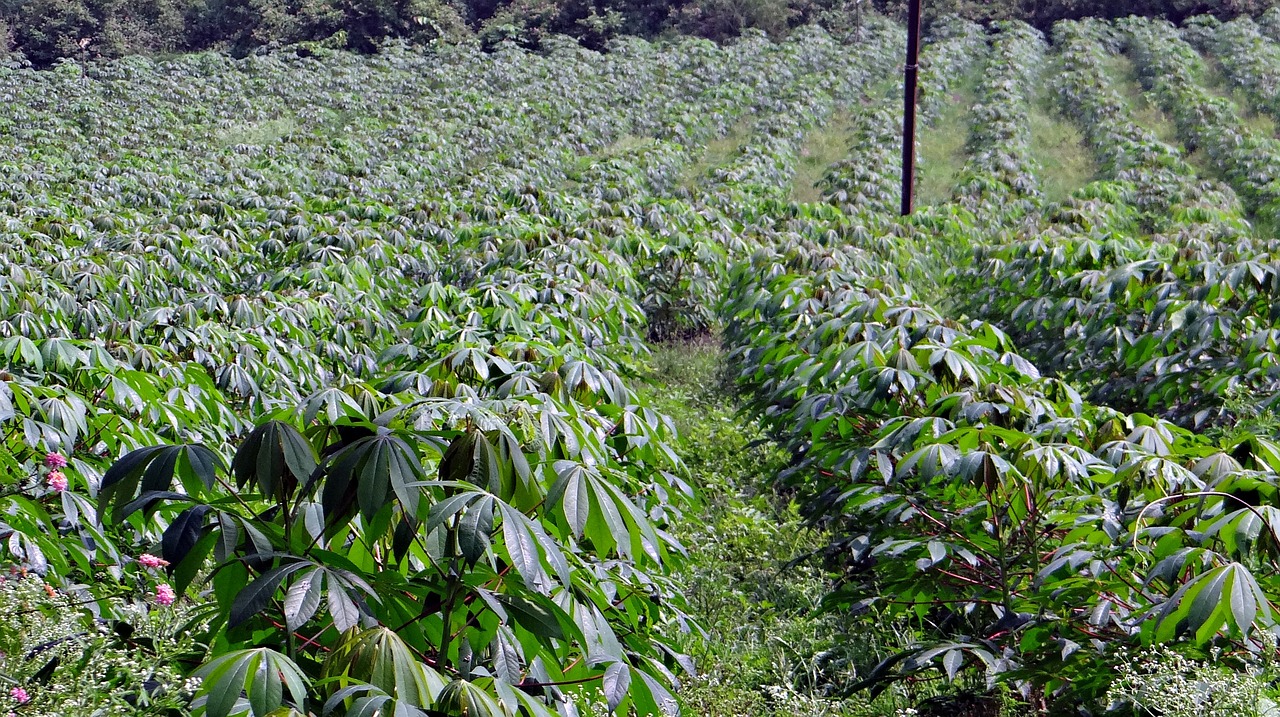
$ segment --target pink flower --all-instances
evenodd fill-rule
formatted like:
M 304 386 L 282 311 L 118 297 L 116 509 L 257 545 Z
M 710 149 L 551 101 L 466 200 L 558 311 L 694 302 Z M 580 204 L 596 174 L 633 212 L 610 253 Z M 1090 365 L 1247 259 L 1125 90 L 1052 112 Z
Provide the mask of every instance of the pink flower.
M 68 487 L 68 480 L 65 474 L 57 470 L 53 470 L 48 473 L 46 477 L 47 482 L 50 488 L 57 492 L 65 491 Z
M 44 461 L 46 466 L 52 468 L 62 468 L 67 466 L 67 459 L 59 453 L 53 452 L 47 454 Z
M 25 704 L 30 701 L 30 697 L 26 690 L 21 687 L 15 687 L 10 690 L 9 695 L 20 704 Z
M 168 566 L 169 562 L 166 560 L 150 554 L 143 554 L 136 561 L 145 568 L 154 569 Z
M 162 584 L 156 587 L 156 601 L 160 604 L 166 606 L 172 605 L 176 599 L 176 594 L 173 588 L 167 584 Z

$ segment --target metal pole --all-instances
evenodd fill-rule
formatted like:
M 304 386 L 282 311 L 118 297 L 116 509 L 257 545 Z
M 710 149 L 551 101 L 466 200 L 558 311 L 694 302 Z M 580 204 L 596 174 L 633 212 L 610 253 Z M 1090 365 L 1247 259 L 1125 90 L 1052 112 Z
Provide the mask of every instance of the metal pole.
M 915 145 L 917 104 L 918 98 L 919 49 L 922 24 L 921 13 L 921 0 L 909 0 L 907 62 L 905 66 L 902 185 L 902 205 L 901 212 L 903 216 L 912 215 L 914 208 L 914 194 L 916 155 Z

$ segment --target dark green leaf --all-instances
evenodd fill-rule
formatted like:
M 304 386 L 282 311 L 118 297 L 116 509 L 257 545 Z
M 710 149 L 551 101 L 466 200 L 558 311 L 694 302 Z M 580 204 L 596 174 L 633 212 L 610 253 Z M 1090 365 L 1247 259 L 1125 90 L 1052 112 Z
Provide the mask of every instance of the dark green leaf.
M 263 610 L 270 601 L 285 578 L 289 575 L 310 565 L 308 562 L 299 561 L 276 567 L 263 574 L 237 594 L 229 615 L 229 627 L 236 627 Z

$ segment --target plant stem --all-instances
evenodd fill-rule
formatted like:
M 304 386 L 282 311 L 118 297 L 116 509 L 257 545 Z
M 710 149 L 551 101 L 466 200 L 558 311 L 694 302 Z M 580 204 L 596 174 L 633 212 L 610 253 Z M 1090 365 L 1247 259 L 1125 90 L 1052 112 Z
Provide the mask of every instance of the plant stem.
M 442 609 L 442 633 L 438 659 L 441 665 L 449 666 L 449 651 L 453 637 L 451 633 L 451 623 L 454 604 L 460 591 L 461 582 L 459 578 L 458 561 L 458 532 L 459 518 L 455 515 L 450 521 L 447 537 L 446 554 L 452 562 L 451 568 L 448 572 L 446 594 Z

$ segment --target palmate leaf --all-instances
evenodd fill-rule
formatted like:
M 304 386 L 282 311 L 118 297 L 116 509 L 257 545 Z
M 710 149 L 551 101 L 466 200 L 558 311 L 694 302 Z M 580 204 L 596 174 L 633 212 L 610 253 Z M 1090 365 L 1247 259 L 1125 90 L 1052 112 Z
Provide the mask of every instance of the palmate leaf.
M 530 717 L 554 717 L 555 713 L 540 699 L 501 680 L 494 680 L 490 678 L 481 678 L 475 683 L 482 687 L 492 688 L 498 697 L 498 701 L 507 714 L 520 715 L 526 714 Z
M 663 542 L 647 517 L 614 481 L 608 479 L 596 470 L 571 461 L 561 460 L 553 465 L 557 478 L 547 495 L 547 502 L 553 505 L 558 504 L 574 536 L 585 536 L 600 553 L 615 550 L 625 558 L 645 554 L 657 562 L 662 562 Z M 559 551 L 548 550 L 547 554 L 558 574 L 564 573 L 554 553 Z M 535 529 L 534 534 L 541 541 L 542 531 Z
M 256 428 L 246 437 L 233 458 L 231 468 L 240 489 L 255 485 L 263 496 L 280 500 L 288 500 L 296 488 L 310 478 L 316 467 L 316 459 L 312 448 L 303 435 L 290 425 L 279 421 L 267 421 Z
M 135 450 L 116 461 L 103 476 L 99 490 L 98 500 L 99 514 L 106 515 L 110 506 L 113 521 L 121 523 L 136 506 L 133 502 L 141 493 L 158 493 L 168 491 L 176 474 L 190 495 L 202 488 L 211 489 L 216 479 L 216 472 L 223 468 L 222 459 L 209 449 L 200 445 L 186 444 L 171 446 L 154 446 Z
M 175 517 L 163 534 L 161 543 L 163 558 L 169 562 L 180 579 L 176 580 L 175 589 L 181 591 L 187 586 L 197 570 L 203 565 L 214 545 L 214 534 L 206 529 L 205 519 L 213 509 L 208 505 L 197 505 L 185 510 Z
M 398 500 L 405 514 L 417 515 L 421 492 L 415 484 L 423 480 L 423 469 L 416 449 L 402 437 L 381 427 L 376 435 L 360 438 L 328 458 L 323 468 L 324 482 L 321 500 L 330 529 L 334 529 L 357 509 L 364 520 L 370 521 L 393 495 Z
M 419 660 L 408 645 L 392 630 L 380 626 L 361 631 L 351 630 L 344 633 L 341 640 L 331 651 L 322 668 L 323 677 L 337 680 L 337 685 L 352 682 L 364 683 L 389 695 L 394 695 L 397 701 L 413 707 L 430 707 L 445 687 L 446 679 L 439 673 Z M 326 706 L 326 711 L 345 698 L 339 691 Z
M 1230 563 L 1206 571 L 1193 578 L 1176 591 L 1153 615 L 1153 629 L 1143 632 L 1156 642 L 1166 642 L 1182 636 L 1189 636 L 1198 644 L 1205 644 L 1224 629 L 1246 638 L 1255 627 L 1270 628 L 1275 624 L 1275 618 L 1266 595 L 1246 567 L 1238 563 Z
M 310 555 L 321 563 L 299 560 L 271 568 L 236 593 L 228 613 L 228 626 L 232 628 L 242 625 L 269 605 L 285 581 L 300 571 L 307 570 L 286 591 L 284 606 L 285 619 L 291 630 L 305 623 L 315 615 L 319 608 L 322 596 L 326 596 L 329 615 L 339 632 L 349 630 L 359 622 L 362 611 L 359 600 L 379 601 L 379 597 L 370 584 L 354 572 L 339 566 L 340 561 L 324 551 L 313 551 Z
M 1265 545 L 1273 551 L 1280 549 L 1274 538 L 1280 534 L 1280 508 L 1268 505 L 1260 505 L 1243 508 L 1227 513 L 1206 527 L 1199 528 L 1206 535 L 1220 539 L 1227 553 L 1237 555 L 1247 553 L 1253 547 L 1260 536 L 1266 535 L 1269 539 Z M 1228 500 L 1223 503 L 1228 509 L 1234 501 Z
M 237 705 L 243 698 L 254 714 L 264 715 L 285 706 L 285 692 L 288 692 L 290 706 L 305 712 L 308 689 L 308 679 L 295 663 L 286 656 L 268 648 L 257 648 L 229 652 L 215 658 L 196 671 L 195 676 L 203 679 L 197 700 L 204 703 L 206 717 L 227 717 L 235 712 Z
M 497 701 L 476 683 L 461 679 L 457 679 L 447 684 L 432 707 L 437 712 L 448 715 L 463 715 L 467 717 L 505 717 L 504 711 Z
M 488 495 L 480 491 L 467 490 L 459 494 L 445 499 L 430 506 L 423 527 L 423 535 L 430 535 L 450 519 L 476 501 Z
M 581 631 L 568 614 L 558 605 L 550 599 L 541 595 L 524 595 L 516 593 L 501 593 L 494 596 L 509 617 L 520 627 L 539 638 L 546 640 L 555 640 L 570 641 L 583 639 Z
M 385 692 L 371 685 L 355 685 L 338 691 L 326 703 L 322 712 L 324 716 L 341 714 L 345 717 L 433 717 L 429 713 L 400 700 Z M 343 710 L 349 699 L 350 706 Z
M 934 662 L 940 663 L 940 667 L 948 679 L 953 679 L 964 664 L 966 652 L 976 657 L 990 670 L 999 666 L 997 659 L 985 645 L 969 642 L 954 642 L 904 650 L 894 654 L 880 662 L 859 682 L 850 687 L 850 692 L 866 689 L 873 698 L 891 687 L 894 680 L 937 666 Z
M 242 624 L 265 609 L 285 579 L 290 575 L 311 565 L 304 561 L 298 561 L 273 568 L 260 576 L 237 594 L 229 612 L 228 625 L 233 628 Z
M 335 387 L 329 387 L 307 397 L 300 407 L 303 424 L 309 426 L 321 413 L 329 424 L 336 424 L 342 417 L 360 421 L 364 416 L 364 412 L 356 400 L 340 389 Z
M 504 493 L 503 464 L 497 451 L 484 432 L 472 430 L 461 434 L 452 441 L 441 459 L 439 471 L 440 480 L 455 482 L 470 482 L 491 493 L 506 498 L 510 496 L 510 492 Z

